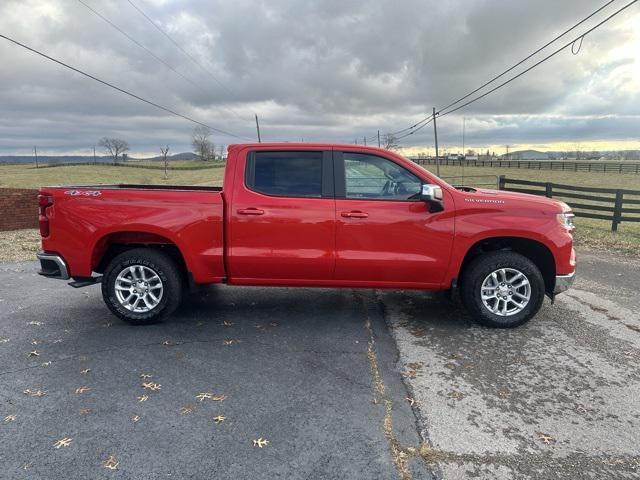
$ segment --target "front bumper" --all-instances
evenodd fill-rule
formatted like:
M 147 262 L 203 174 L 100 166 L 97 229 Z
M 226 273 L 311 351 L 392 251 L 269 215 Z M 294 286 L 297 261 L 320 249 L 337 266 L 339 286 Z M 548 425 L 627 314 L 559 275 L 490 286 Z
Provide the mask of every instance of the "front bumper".
M 567 290 L 571 287 L 575 280 L 575 270 L 573 273 L 566 275 L 556 275 L 555 280 L 554 295 L 561 293 Z
M 37 273 L 45 277 L 66 280 L 70 278 L 69 271 L 66 263 L 62 257 L 58 255 L 41 252 L 36 255 L 40 262 L 41 268 Z

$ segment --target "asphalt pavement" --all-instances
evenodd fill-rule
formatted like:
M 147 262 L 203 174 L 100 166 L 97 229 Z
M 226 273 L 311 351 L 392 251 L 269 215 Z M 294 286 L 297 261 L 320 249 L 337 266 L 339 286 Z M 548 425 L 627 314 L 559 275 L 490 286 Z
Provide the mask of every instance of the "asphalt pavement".
M 189 297 L 173 318 L 164 324 L 142 327 L 128 326 L 110 314 L 102 302 L 98 286 L 75 290 L 62 282 L 35 276 L 35 263 L 0 265 L 0 478 L 14 479 L 185 478 L 317 479 L 352 478 L 398 478 L 399 473 L 428 478 L 423 463 L 394 454 L 393 442 L 411 445 L 419 443 L 415 417 L 406 399 L 406 389 L 395 369 L 398 353 L 372 293 L 341 290 L 276 289 L 211 287 Z
M 96 286 L 75 290 L 62 282 L 38 277 L 33 262 L 0 265 L 0 479 L 155 478 L 466 479 L 640 478 L 640 350 L 640 262 L 607 255 L 581 253 L 577 287 L 549 303 L 531 323 L 514 330 L 494 330 L 475 325 L 456 302 L 443 295 L 417 292 L 210 287 L 189 296 L 171 320 L 159 325 L 133 328 L 108 313 Z

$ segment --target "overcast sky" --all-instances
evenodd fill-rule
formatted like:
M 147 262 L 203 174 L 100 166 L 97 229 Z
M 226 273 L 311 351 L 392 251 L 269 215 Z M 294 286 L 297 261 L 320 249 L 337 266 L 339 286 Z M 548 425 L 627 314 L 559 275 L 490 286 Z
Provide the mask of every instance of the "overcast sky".
M 254 111 L 260 117 L 263 140 L 312 140 L 351 142 L 356 138 L 402 129 L 421 119 L 432 106 L 441 107 L 469 92 L 604 4 L 606 0 L 321 0 L 317 1 L 271 0 L 132 0 L 207 71 L 203 70 L 158 31 L 126 0 L 83 0 L 177 71 L 179 75 L 114 29 L 77 0 L 0 0 L 0 32 L 30 46 L 132 92 L 208 124 L 255 140 Z M 640 4 L 636 4 L 585 38 L 577 56 L 567 50 L 489 97 L 438 121 L 439 139 L 446 150 L 461 147 L 462 119 L 466 116 L 466 147 L 503 151 L 506 143 L 515 148 L 580 149 L 640 148 Z M 158 153 L 159 146 L 169 144 L 173 152 L 190 150 L 191 123 L 134 100 L 0 39 L 0 154 L 27 154 L 36 144 L 43 153 L 86 153 L 103 136 L 119 136 L 131 143 L 132 153 Z M 401 141 L 408 152 L 433 148 L 432 125 Z M 563 44 L 629 1 L 617 0 L 593 20 L 567 37 Z M 243 141 L 215 133 L 213 139 L 218 145 Z

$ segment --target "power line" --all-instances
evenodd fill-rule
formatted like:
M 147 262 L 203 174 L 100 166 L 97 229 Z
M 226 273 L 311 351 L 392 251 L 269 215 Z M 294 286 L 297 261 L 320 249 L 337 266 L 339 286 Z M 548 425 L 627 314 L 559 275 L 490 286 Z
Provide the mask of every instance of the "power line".
M 440 110 L 445 110 L 459 103 L 495 81 L 510 72 L 555 42 L 559 39 L 579 26 L 616 1 L 617 0 L 611 0 L 560 34 L 555 37 L 550 41 L 501 73 L 497 75 L 474 90 L 462 97 L 442 108 Z
M 196 124 L 210 129 L 221 134 L 237 138 L 243 140 L 251 140 L 251 139 L 237 135 L 215 127 L 211 126 L 156 103 L 139 96 L 101 79 L 63 62 L 43 53 L 20 42 L 1 33 L 0 37 L 12 43 L 40 56 L 91 79 L 131 97 L 174 115 L 182 118 Z
M 142 49 L 156 60 L 188 82 L 205 93 L 207 92 L 202 86 L 190 79 L 154 53 L 148 48 L 138 41 L 117 25 L 82 0 L 77 1 L 84 6 L 101 19 L 124 36 L 130 41 Z M 235 116 L 242 120 L 246 120 L 233 110 L 223 107 L 217 107 L 222 110 Z
M 479 96 L 455 108 L 448 111 L 442 112 L 443 109 L 437 113 L 440 116 L 444 116 L 454 112 L 463 108 L 483 98 L 510 83 L 523 75 L 551 58 L 583 38 L 587 35 L 601 26 L 638 1 L 639 0 L 632 0 L 631 2 L 622 7 L 582 34 L 537 62 L 516 75 Z
M 161 33 L 177 48 L 195 64 L 208 74 L 218 85 L 233 95 L 234 93 L 224 84 L 208 69 L 199 62 L 190 54 L 178 43 L 163 29 L 158 25 L 139 7 L 131 0 L 128 0 L 128 3 L 133 7 L 150 23 Z
M 451 110 L 447 112 L 440 113 L 457 104 L 476 93 L 513 70 L 555 42 L 559 39 L 579 26 L 613 3 L 616 0 L 611 0 L 560 34 L 555 37 L 544 45 L 533 52 L 523 59 L 467 94 L 444 107 L 439 110 L 435 115 L 444 115 L 460 109 Z M 573 44 L 578 40 L 580 40 L 586 35 L 630 6 L 638 0 L 634 0 L 611 15 L 591 29 L 586 32 L 545 59 L 504 83 L 481 96 L 471 102 L 467 102 L 464 106 L 468 105 L 489 94 L 530 70 L 555 54 Z M 414 129 L 423 122 L 429 121 L 433 116 L 428 116 L 413 125 L 397 132 L 396 133 Z M 412 133 L 401 136 L 404 138 Z
M 142 49 L 146 52 L 156 60 L 164 65 L 172 71 L 196 87 L 201 88 L 201 87 L 183 74 L 177 70 L 165 61 L 156 55 L 149 49 L 132 37 L 114 23 L 93 8 L 82 0 L 76 0 L 80 3 L 101 19 L 119 32 L 129 40 L 136 45 Z

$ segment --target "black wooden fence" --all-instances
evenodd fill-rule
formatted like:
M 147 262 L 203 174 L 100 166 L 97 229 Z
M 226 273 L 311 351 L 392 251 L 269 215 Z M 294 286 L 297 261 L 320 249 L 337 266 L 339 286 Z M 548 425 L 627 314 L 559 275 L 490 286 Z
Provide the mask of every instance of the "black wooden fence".
M 570 205 L 576 216 L 611 221 L 612 225 L 612 231 L 617 231 L 618 224 L 622 222 L 640 222 L 640 190 L 616 189 L 576 186 L 544 182 L 539 182 L 524 180 L 510 179 L 499 176 L 499 189 L 544 196 L 561 200 Z
M 525 160 L 481 160 L 440 158 L 440 165 L 453 166 L 486 167 L 549 170 L 581 172 L 615 173 L 622 174 L 640 174 L 640 162 L 625 162 L 581 161 Z M 411 158 L 411 160 L 421 165 L 436 165 L 436 158 Z

